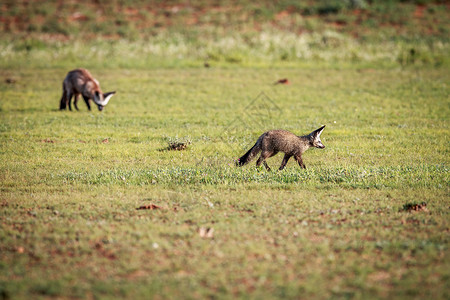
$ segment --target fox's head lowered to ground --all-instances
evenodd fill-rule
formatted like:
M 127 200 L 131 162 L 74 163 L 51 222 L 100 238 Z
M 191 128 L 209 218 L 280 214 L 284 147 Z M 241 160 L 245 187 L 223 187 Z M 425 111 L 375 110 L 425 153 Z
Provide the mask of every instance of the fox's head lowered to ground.
M 60 110 L 64 110 L 68 106 L 71 111 L 71 100 L 74 96 L 74 107 L 78 110 L 77 102 L 80 94 L 81 94 L 89 110 L 92 110 L 89 101 L 93 100 L 100 112 L 107 105 L 111 98 L 115 93 L 115 91 L 106 93 L 102 92 L 98 81 L 92 76 L 88 70 L 84 69 L 75 69 L 68 73 L 63 82 L 63 93 L 60 102 Z

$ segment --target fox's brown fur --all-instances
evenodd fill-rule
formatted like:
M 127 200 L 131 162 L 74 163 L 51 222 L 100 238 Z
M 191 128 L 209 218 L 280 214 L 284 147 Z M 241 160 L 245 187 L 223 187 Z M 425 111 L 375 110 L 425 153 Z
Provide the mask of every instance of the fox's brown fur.
M 257 168 L 262 162 L 268 171 L 270 171 L 270 167 L 266 164 L 266 159 L 275 155 L 279 152 L 283 152 L 285 154 L 279 170 L 283 170 L 289 160 L 292 156 L 302 168 L 307 169 L 302 159 L 302 154 L 311 147 L 321 148 L 325 148 L 320 139 L 320 135 L 324 129 L 325 125 L 305 136 L 297 136 L 290 132 L 285 130 L 274 130 L 268 131 L 261 135 L 254 146 L 238 160 L 237 165 L 242 166 L 249 162 L 260 152 L 262 152 L 256 163 Z
M 94 78 L 88 70 L 80 68 L 70 71 L 65 78 L 63 82 L 63 93 L 60 102 L 60 110 L 64 110 L 68 106 L 71 111 L 71 101 L 73 95 L 74 97 L 74 106 L 78 111 L 77 103 L 79 95 L 81 94 L 89 110 L 92 110 L 89 101 L 91 98 L 101 111 L 115 92 L 110 92 L 103 94 L 100 88 L 99 82 Z

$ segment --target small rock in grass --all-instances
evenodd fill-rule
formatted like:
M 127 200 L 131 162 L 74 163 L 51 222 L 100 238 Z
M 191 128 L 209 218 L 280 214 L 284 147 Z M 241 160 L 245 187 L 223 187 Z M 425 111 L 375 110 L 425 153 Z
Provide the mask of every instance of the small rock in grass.
M 137 208 L 137 210 L 153 210 L 159 209 L 163 208 L 159 206 L 154 204 L 150 204 L 148 205 L 143 205 Z
M 172 142 L 170 143 L 169 144 L 167 150 L 173 150 L 178 151 L 185 150 L 187 147 L 189 143 L 190 142 Z
M 280 79 L 274 83 L 275 85 L 278 84 L 290 84 L 289 80 L 286 78 L 282 78 L 284 79 Z
M 426 209 L 427 204 L 426 202 L 422 202 L 420 203 L 408 203 L 404 205 L 403 206 L 401 210 L 404 211 L 427 211 L 427 207 Z

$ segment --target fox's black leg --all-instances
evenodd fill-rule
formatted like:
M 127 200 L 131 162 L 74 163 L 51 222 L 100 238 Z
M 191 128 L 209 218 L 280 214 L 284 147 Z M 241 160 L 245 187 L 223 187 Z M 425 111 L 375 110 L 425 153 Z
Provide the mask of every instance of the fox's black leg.
M 306 169 L 306 167 L 302 160 L 301 156 L 295 156 L 295 158 L 301 168 Z
M 65 110 L 67 105 L 67 100 L 66 102 L 67 94 L 65 90 L 63 90 L 63 92 L 60 102 L 60 110 Z
M 267 161 L 263 161 L 263 163 L 267 170 L 268 171 L 270 172 L 271 170 L 267 163 L 265 162 Z
M 256 167 L 259 167 L 264 160 L 264 157 L 263 159 L 262 154 L 258 159 L 256 163 Z
M 89 111 L 91 110 L 91 107 L 89 102 L 89 98 L 84 96 L 83 94 L 83 98 L 87 106 Z
M 285 155 L 282 162 L 280 167 L 279 170 L 283 170 L 291 156 L 292 155 L 285 154 Z
M 264 163 L 264 165 L 269 172 L 270 170 L 270 168 L 265 161 L 265 159 L 270 157 L 274 154 L 273 153 L 261 151 L 261 155 L 258 159 L 256 165 L 258 167 L 262 164 L 260 163 Z
M 75 94 L 74 97 L 74 106 L 78 112 L 78 110 L 79 110 L 77 106 L 77 102 L 78 100 L 79 94 Z

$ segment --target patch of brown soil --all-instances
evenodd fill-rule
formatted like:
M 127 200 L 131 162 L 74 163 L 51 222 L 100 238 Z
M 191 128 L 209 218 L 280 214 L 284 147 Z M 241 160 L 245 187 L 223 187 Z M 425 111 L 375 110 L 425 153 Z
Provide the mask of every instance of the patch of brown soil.
M 424 12 L 426 8 L 426 6 L 424 5 L 418 5 L 415 10 L 413 15 L 414 15 L 415 18 L 422 18 L 424 14 Z

